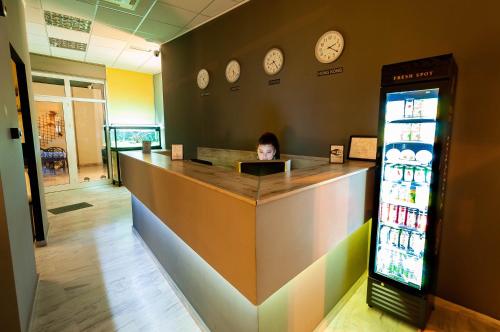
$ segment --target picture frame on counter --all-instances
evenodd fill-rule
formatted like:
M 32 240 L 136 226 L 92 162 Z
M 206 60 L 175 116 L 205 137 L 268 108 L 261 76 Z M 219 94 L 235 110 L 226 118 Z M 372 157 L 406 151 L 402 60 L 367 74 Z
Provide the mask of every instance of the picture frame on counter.
M 171 147 L 171 160 L 183 160 L 183 144 L 172 144 Z
M 344 162 L 344 145 L 330 145 L 330 155 L 329 159 L 331 164 L 343 164 Z
M 352 135 L 349 140 L 348 157 L 349 160 L 374 161 L 376 160 L 377 146 L 377 136 L 359 135 Z

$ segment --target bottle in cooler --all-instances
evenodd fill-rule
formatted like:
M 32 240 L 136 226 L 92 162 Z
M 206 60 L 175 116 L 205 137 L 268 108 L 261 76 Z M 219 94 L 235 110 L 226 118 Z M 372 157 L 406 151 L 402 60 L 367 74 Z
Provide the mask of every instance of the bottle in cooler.
M 404 173 L 404 166 L 402 165 L 395 165 L 393 169 L 393 181 L 400 181 L 403 179 Z
M 426 179 L 426 173 L 425 168 L 420 166 L 416 166 L 414 169 L 414 181 L 419 184 L 425 183 Z
M 412 202 L 418 204 L 416 205 L 423 208 L 427 206 L 429 199 L 430 187 L 426 184 L 422 185 L 416 186 L 414 202 Z
M 407 212 L 408 208 L 400 205 L 399 210 L 397 223 L 401 225 L 405 225 L 406 223 L 407 216 Z
M 422 139 L 421 134 L 421 132 L 422 124 L 418 123 L 415 123 L 411 124 L 411 140 L 414 141 L 419 141 Z
M 426 183 L 430 184 L 431 182 L 432 174 L 432 170 L 430 168 L 426 168 L 425 181 Z
M 409 241 L 408 250 L 408 251 L 419 258 L 422 254 L 423 255 L 425 243 L 425 238 L 423 234 L 415 232 L 413 232 L 410 237 Z
M 380 205 L 380 213 L 379 211 L 380 221 L 387 223 L 389 220 L 389 209 L 390 204 L 383 202 L 381 202 Z
M 413 116 L 414 100 L 413 98 L 409 98 L 405 100 L 405 104 L 404 117 L 407 118 L 412 118 Z
M 389 234 L 391 230 L 391 227 L 383 225 L 380 227 L 379 236 L 379 244 L 381 244 L 383 246 L 387 246 L 387 245 L 389 241 Z
M 399 211 L 399 207 L 398 205 L 390 204 L 389 207 L 389 215 L 388 222 L 392 224 L 397 224 L 397 220 Z
M 426 231 L 427 223 L 427 213 L 420 211 L 417 216 L 417 229 L 423 232 Z
M 400 131 L 400 139 L 403 141 L 410 141 L 411 137 L 411 124 L 407 124 L 405 123 L 399 125 Z
M 407 186 L 410 188 L 408 190 L 408 195 L 407 202 L 413 204 L 417 203 L 416 202 L 417 194 L 417 188 L 421 188 L 419 187 L 418 187 L 413 184 Z
M 400 230 L 395 228 L 391 228 L 389 235 L 389 244 L 396 248 L 399 247 L 399 236 Z
M 402 119 L 404 115 L 404 110 L 405 104 L 403 100 L 398 100 L 396 101 L 392 101 L 387 103 L 386 110 L 386 121 L 391 121 L 395 120 Z
M 406 230 L 401 230 L 400 234 L 399 245 L 400 248 L 405 250 L 408 249 L 410 233 Z
M 406 224 L 407 227 L 411 227 L 415 228 L 417 223 L 417 220 L 418 210 L 414 208 L 409 208 L 408 210 Z
M 415 167 L 410 165 L 405 165 L 404 168 L 404 173 L 403 180 L 407 182 L 410 182 L 414 180 L 414 177 Z
M 423 100 L 421 99 L 416 99 L 414 100 L 413 111 L 413 116 L 414 118 L 418 118 L 422 117 L 423 107 Z
M 435 119 L 437 115 L 437 110 L 438 102 L 437 98 L 427 98 L 422 100 L 422 116 L 426 118 L 433 119 Z

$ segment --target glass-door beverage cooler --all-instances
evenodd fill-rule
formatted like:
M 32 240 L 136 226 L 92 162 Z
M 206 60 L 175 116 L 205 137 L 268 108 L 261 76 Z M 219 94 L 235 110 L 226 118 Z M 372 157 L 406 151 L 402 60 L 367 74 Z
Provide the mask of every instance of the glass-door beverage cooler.
M 452 117 L 452 105 L 455 84 L 456 68 L 453 58 L 450 54 L 421 60 L 383 66 L 380 99 L 379 128 L 375 190 L 375 205 L 371 236 L 367 303 L 423 329 L 432 307 L 437 264 L 438 235 L 442 218 Z

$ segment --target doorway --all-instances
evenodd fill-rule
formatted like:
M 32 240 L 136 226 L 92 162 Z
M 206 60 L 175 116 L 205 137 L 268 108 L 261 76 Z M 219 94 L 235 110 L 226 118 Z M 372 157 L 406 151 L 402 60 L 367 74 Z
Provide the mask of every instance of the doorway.
M 73 189 L 91 185 L 110 183 L 110 172 L 108 162 L 109 149 L 107 145 L 107 123 L 104 81 L 47 73 L 33 72 L 33 87 L 39 134 L 42 164 L 43 180 L 46 192 Z
M 38 247 L 46 244 L 41 204 L 40 191 L 37 171 L 35 143 L 33 133 L 27 81 L 26 68 L 23 61 L 15 50 L 11 44 L 10 48 L 11 60 L 11 69 L 16 99 L 16 105 L 18 113 L 18 124 L 21 131 L 21 140 L 24 165 L 24 170 L 31 221 L 33 239 Z

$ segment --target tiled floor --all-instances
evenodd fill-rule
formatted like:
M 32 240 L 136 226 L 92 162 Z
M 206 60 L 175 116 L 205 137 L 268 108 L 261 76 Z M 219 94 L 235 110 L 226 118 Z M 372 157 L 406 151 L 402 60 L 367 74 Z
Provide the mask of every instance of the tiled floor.
M 92 165 L 88 166 L 78 166 L 78 182 L 96 181 L 108 178 L 106 165 Z M 60 169 L 52 170 L 44 169 L 43 177 L 44 185 L 47 186 L 53 186 L 67 184 L 69 183 L 69 173 L 68 169 L 58 168 Z
M 124 187 L 101 186 L 47 194 L 47 208 L 53 208 L 81 202 L 91 203 L 92 207 L 56 215 L 49 214 L 50 227 L 47 247 L 36 249 L 37 268 L 40 275 L 32 331 L 138 331 L 142 332 L 157 331 L 205 331 L 205 327 L 197 315 L 176 288 L 161 272 L 132 229 L 130 195 Z M 366 282 L 364 282 L 336 315 L 330 315 L 317 327 L 316 332 L 357 332 L 416 331 L 418 330 L 366 305 Z M 432 315 L 426 331 L 500 331 L 500 323 L 441 301 Z

